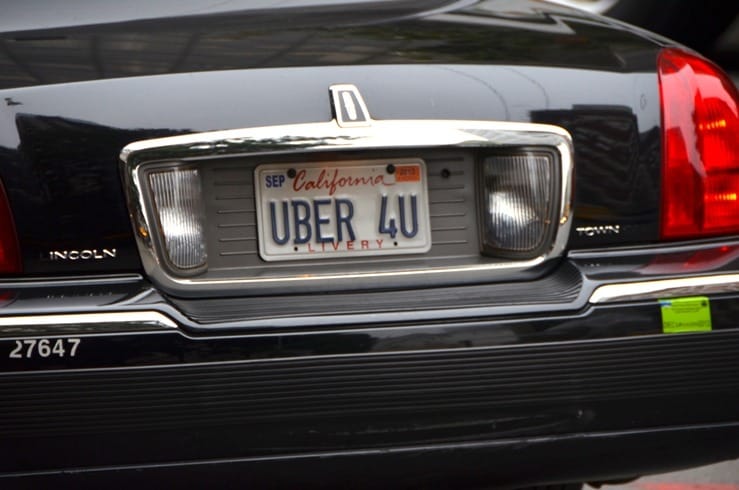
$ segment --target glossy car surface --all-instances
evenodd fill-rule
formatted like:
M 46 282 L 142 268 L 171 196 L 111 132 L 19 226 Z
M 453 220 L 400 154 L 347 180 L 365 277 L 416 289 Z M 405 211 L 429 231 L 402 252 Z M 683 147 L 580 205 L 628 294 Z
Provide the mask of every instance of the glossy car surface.
M 288 487 L 505 487 L 615 480 L 739 457 L 738 231 L 721 231 L 698 237 L 664 238 L 663 108 L 657 62 L 672 42 L 591 14 L 542 2 L 462 1 L 315 2 L 240 2 L 210 8 L 193 1 L 100 8 L 81 1 L 55 15 L 31 2 L 14 5 L 0 21 L 0 177 L 9 201 L 3 249 L 8 256 L 17 237 L 18 268 L 4 274 L 0 304 L 1 486 L 65 485 L 91 488 L 142 485 Z M 427 172 L 432 245 L 427 253 L 269 262 L 260 247 L 254 177 L 262 166 L 303 167 L 375 161 L 422 161 Z M 543 245 L 523 253 L 496 253 L 486 250 L 480 162 L 516 151 L 550 158 L 553 199 Z M 189 269 L 178 266 L 166 238 L 152 173 L 174 168 L 197 172 L 205 263 Z M 681 334 L 669 333 L 662 308 L 679 298 L 704 298 L 710 320 Z M 345 99 L 332 99 L 333 87 L 355 87 L 368 112 L 365 125 L 344 124 Z

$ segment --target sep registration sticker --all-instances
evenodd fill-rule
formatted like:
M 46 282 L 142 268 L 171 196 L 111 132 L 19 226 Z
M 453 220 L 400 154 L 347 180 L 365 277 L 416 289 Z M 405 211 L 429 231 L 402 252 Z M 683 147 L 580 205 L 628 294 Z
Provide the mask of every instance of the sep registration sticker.
M 689 297 L 659 300 L 661 310 L 663 333 L 674 333 L 703 332 L 712 330 L 712 325 L 709 298 L 702 296 L 697 297 Z

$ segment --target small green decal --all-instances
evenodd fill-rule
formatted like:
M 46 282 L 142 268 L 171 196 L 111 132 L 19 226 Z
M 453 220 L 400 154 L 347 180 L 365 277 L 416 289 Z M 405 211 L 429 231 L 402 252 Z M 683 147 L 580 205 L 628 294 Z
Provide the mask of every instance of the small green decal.
M 706 297 L 683 297 L 685 298 L 664 299 L 660 299 L 659 302 L 661 309 L 663 333 L 678 333 L 712 331 L 712 325 L 709 299 Z

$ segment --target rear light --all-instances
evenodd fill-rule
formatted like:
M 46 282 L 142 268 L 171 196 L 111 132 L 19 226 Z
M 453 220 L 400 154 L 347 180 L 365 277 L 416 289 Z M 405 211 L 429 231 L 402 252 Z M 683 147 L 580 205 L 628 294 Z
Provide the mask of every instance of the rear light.
M 22 270 L 21 261 L 14 222 L 7 197 L 3 185 L 0 183 L 0 274 L 4 274 L 8 275 L 15 274 L 19 274 Z
M 207 256 L 204 233 L 204 216 L 200 176 L 197 169 L 172 168 L 165 170 L 152 172 L 148 176 L 158 222 L 164 242 L 164 247 L 171 265 L 180 270 L 190 270 L 205 267 Z
M 557 178 L 552 154 L 547 152 L 528 152 L 515 155 L 499 155 L 486 157 L 482 162 L 483 230 L 483 250 L 490 255 L 517 258 L 535 257 L 545 252 L 545 248 L 550 245 L 554 227 L 557 196 Z
M 739 96 L 733 83 L 717 66 L 699 56 L 677 49 L 665 49 L 660 53 L 658 61 L 659 81 L 662 109 L 663 147 L 661 237 L 665 239 L 694 238 L 714 235 L 739 233 Z

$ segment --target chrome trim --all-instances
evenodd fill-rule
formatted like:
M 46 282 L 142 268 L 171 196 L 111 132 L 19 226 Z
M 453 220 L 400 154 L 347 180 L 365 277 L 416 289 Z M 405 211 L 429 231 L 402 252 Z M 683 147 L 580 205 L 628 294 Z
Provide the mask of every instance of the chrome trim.
M 663 243 L 647 245 L 616 247 L 610 247 L 607 249 L 592 249 L 572 250 L 568 251 L 568 258 L 579 260 L 599 259 L 621 257 L 649 256 L 657 254 L 670 254 L 690 252 L 694 252 L 702 250 L 714 250 L 724 247 L 739 247 L 739 242 L 734 235 L 731 237 L 720 237 L 711 241 L 703 242 L 680 242 L 673 244 Z
M 104 277 L 91 276 L 69 277 L 70 276 L 54 277 L 44 277 L 40 278 L 34 277 L 29 278 L 27 277 L 10 279 L 6 278 L 0 282 L 0 288 L 16 289 L 46 287 L 69 286 L 81 286 L 111 284 L 128 284 L 141 281 L 144 278 L 139 274 L 112 274 Z
M 193 134 L 134 142 L 126 146 L 120 154 L 136 239 L 145 271 L 157 283 L 182 291 L 197 287 L 225 290 L 230 286 L 259 288 L 259 292 L 266 293 L 310 283 L 313 291 L 340 288 L 357 288 L 377 285 L 376 278 L 393 277 L 397 286 L 409 286 L 430 275 L 444 278 L 449 282 L 465 282 L 490 280 L 489 273 L 498 270 L 514 271 L 529 269 L 563 253 L 568 238 L 571 222 L 571 199 L 573 172 L 573 153 L 572 138 L 566 130 L 557 126 L 529 123 L 451 120 L 372 120 L 369 126 L 341 127 L 335 119 L 329 122 L 260 127 Z M 320 151 L 455 147 L 470 148 L 499 148 L 513 146 L 544 146 L 553 148 L 559 153 L 561 182 L 558 227 L 550 250 L 532 260 L 503 262 L 412 270 L 322 275 L 306 275 L 262 278 L 206 279 L 179 277 L 168 272 L 157 240 L 151 238 L 157 225 L 147 212 L 142 183 L 143 175 L 142 168 L 149 163 L 181 162 L 238 156 L 301 154 Z
M 11 288 L 15 289 L 24 288 L 53 287 L 63 287 L 93 285 L 126 284 L 140 281 L 144 278 L 138 274 L 113 274 L 102 277 L 94 276 L 82 276 L 76 277 L 68 276 L 64 276 L 53 278 L 4 278 L 0 283 L 0 288 Z
M 331 96 L 332 106 L 336 123 L 342 128 L 355 127 L 364 127 L 371 126 L 372 120 L 365 102 L 361 94 L 356 86 L 349 84 L 330 85 L 329 89 Z M 345 113 L 348 117 L 343 117 Z
M 739 291 L 739 274 L 722 274 L 724 275 L 698 276 L 670 279 L 665 279 L 604 285 L 597 288 L 590 296 L 589 303 L 594 304 L 602 304 L 626 301 L 635 301 L 687 296 L 724 293 L 731 293 Z
M 548 0 L 551 2 L 602 15 L 606 15 L 606 12 L 619 2 L 619 0 Z
M 175 329 L 179 326 L 166 315 L 155 311 L 132 311 L 128 312 L 88 313 L 37 315 L 0 317 L 0 336 L 8 336 L 50 334 L 82 333 L 121 332 L 164 329 Z

